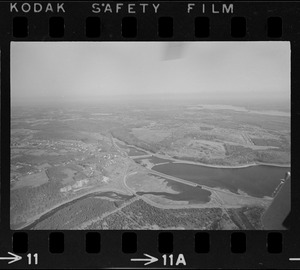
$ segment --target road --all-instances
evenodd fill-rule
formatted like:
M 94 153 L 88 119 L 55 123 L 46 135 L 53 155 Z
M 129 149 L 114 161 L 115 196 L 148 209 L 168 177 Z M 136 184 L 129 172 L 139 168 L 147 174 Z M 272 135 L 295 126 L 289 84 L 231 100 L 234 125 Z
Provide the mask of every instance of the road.
M 224 201 L 222 199 L 219 195 L 219 193 L 222 193 L 227 194 L 231 196 L 242 198 L 249 197 L 248 195 L 242 194 L 238 194 L 230 192 L 230 191 L 219 189 L 214 188 L 203 185 L 198 184 L 184 179 L 179 178 L 158 172 L 151 169 L 147 169 L 150 173 L 164 178 L 178 182 L 184 184 L 194 187 L 200 187 L 204 189 L 212 192 L 215 196 L 214 196 L 217 200 L 220 205 L 224 205 Z M 123 177 L 123 181 L 124 185 L 126 188 L 128 190 L 133 194 L 137 196 L 135 191 L 130 188 L 126 183 L 126 177 L 134 173 L 127 175 L 128 169 L 128 167 Z M 111 137 L 112 142 L 117 149 L 122 153 L 124 153 L 115 143 L 113 137 Z M 141 196 L 140 196 L 143 200 L 145 198 Z
M 195 187 L 199 186 L 198 184 L 185 180 L 183 180 L 183 179 L 168 175 L 152 170 L 148 169 L 148 171 L 152 174 L 165 178 L 178 182 L 188 185 Z
M 179 178 L 161 173 L 150 169 L 147 169 L 150 173 L 164 178 L 178 182 L 195 187 L 200 187 L 206 190 L 213 192 L 218 192 L 227 194 L 232 196 L 243 197 L 248 197 L 248 195 L 240 194 L 236 194 L 229 191 L 218 189 L 195 183 L 190 181 Z

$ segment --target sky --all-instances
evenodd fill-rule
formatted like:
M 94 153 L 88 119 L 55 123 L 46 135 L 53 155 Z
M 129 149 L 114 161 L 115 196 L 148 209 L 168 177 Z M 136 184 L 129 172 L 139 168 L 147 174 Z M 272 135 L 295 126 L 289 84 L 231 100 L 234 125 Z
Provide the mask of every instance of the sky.
M 222 99 L 290 100 L 290 42 L 267 42 L 11 42 L 11 103 L 35 102 L 81 101 L 79 100 L 94 101 L 100 99 L 120 99 L 134 97 L 148 98 L 150 95 L 159 98 L 160 96 L 175 97 L 196 96 Z

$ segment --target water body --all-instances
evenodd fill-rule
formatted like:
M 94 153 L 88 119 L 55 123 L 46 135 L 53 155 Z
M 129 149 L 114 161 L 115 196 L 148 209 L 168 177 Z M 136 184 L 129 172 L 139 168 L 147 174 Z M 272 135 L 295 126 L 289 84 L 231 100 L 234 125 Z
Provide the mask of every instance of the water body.
M 198 204 L 201 203 L 201 204 L 209 202 L 211 193 L 210 191 L 202 189 L 201 187 L 194 187 L 177 182 L 163 178 L 167 184 L 167 186 L 169 186 L 174 190 L 179 192 L 181 193 L 176 194 L 164 192 L 137 192 L 137 195 L 150 194 L 164 197 L 171 200 L 178 201 L 187 201 L 190 203 Z M 154 176 L 157 177 L 157 175 Z
M 173 162 L 172 160 L 165 159 L 154 156 L 150 156 L 152 157 L 148 158 L 149 161 L 154 164 Z
M 129 146 L 126 148 L 130 150 L 129 151 L 128 155 L 131 156 L 139 156 L 146 155 L 149 153 L 140 150 L 134 147 Z
M 22 230 L 30 230 L 36 226 L 37 224 L 53 215 L 58 211 L 62 210 L 62 209 L 71 205 L 79 201 L 80 200 L 85 199 L 91 197 L 97 197 L 95 198 L 104 197 L 109 197 L 114 199 L 123 200 L 128 200 L 134 197 L 134 195 L 125 195 L 114 192 L 113 192 L 107 191 L 109 192 L 104 192 L 94 193 L 88 194 L 77 199 L 71 201 L 60 206 L 50 211 L 43 215 L 38 219 L 31 224 L 26 227 L 22 228 Z
M 173 162 L 172 160 L 160 158 L 155 156 L 150 156 L 152 157 L 136 158 L 134 159 L 135 161 L 148 160 L 153 164 L 168 163 Z
M 128 155 L 130 156 L 134 156 L 147 155 L 148 153 L 138 149 L 132 146 L 124 145 L 117 142 L 116 141 L 117 146 L 123 149 L 128 149 L 129 151 Z
M 276 116 L 283 116 L 290 117 L 290 112 L 274 110 L 254 110 L 248 109 L 244 107 L 228 105 L 218 105 L 216 104 L 212 105 L 206 104 L 208 105 L 202 105 L 191 107 L 191 109 L 200 109 L 219 110 L 230 110 L 240 112 L 245 112 L 250 113 L 267 115 Z
M 238 189 L 251 196 L 258 197 L 271 196 L 276 187 L 279 185 L 281 179 L 285 178 L 285 173 L 290 170 L 290 168 L 286 168 L 263 165 L 255 166 L 244 168 L 215 168 L 198 165 L 179 163 L 168 163 L 170 164 L 156 165 L 151 169 L 168 175 L 169 175 L 187 180 L 195 183 L 202 184 L 209 187 L 216 187 L 229 190 L 234 193 L 238 193 Z
M 128 146 L 121 144 L 117 142 L 116 141 L 116 145 L 119 147 L 123 149 L 127 149 L 128 147 Z

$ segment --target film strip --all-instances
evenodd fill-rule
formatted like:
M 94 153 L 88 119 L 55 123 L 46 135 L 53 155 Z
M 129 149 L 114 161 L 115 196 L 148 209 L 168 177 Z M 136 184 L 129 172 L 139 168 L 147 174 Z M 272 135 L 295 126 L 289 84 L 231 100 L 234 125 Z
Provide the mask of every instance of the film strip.
M 258 2 L 238 1 L 229 2 L 207 1 L 117 1 L 52 1 L 48 2 L 0 1 L 1 99 L 1 210 L 0 235 L 0 268 L 32 269 L 123 268 L 185 268 L 190 269 L 223 268 L 300 268 L 299 203 L 297 173 L 297 139 L 299 68 L 299 2 L 275 1 Z

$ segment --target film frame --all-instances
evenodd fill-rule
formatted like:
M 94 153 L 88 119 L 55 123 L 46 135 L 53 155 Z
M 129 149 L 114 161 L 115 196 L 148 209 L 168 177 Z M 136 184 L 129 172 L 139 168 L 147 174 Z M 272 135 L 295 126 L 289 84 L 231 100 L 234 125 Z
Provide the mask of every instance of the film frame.
M 186 268 L 298 268 L 300 255 L 299 244 L 300 236 L 298 230 L 299 219 L 298 198 L 299 183 L 295 180 L 291 181 L 291 211 L 288 217 L 288 230 L 281 231 L 176 231 L 92 231 L 15 231 L 10 229 L 10 191 L 9 174 L 10 162 L 8 158 L 10 151 L 10 105 L 10 41 L 17 41 L 146 41 L 290 41 L 291 51 L 291 139 L 293 146 L 291 150 L 293 172 L 291 177 L 297 180 L 297 138 L 298 98 L 297 89 L 299 85 L 298 75 L 300 54 L 298 28 L 298 12 L 300 2 L 247 2 L 243 1 L 227 2 L 195 2 L 178 1 L 144 2 L 150 4 L 160 4 L 157 14 L 153 10 L 142 13 L 128 14 L 124 8 L 120 12 L 93 14 L 91 10 L 92 3 L 116 5 L 114 2 L 46 2 L 54 7 L 61 3 L 66 12 L 32 13 L 33 2 L 20 2 L 0 2 L 1 78 L 1 190 L 0 257 L 21 256 L 21 260 L 8 264 L 8 260 L 0 260 L 1 267 L 21 269 L 36 268 Z M 214 14 L 210 12 L 203 14 L 195 12 L 188 13 L 187 8 L 192 2 L 195 6 L 204 4 L 219 11 L 223 4 L 233 4 L 233 13 Z M 147 254 L 159 259 L 150 265 L 131 261 L 132 258 L 144 258 L 143 254 Z M 204 32 L 196 28 L 198 17 L 205 17 L 207 27 Z M 172 266 L 169 258 L 164 265 L 163 255 L 175 257 Z M 176 264 L 180 254 L 184 255 L 186 264 L 180 263 Z M 93 28 L 100 17 L 100 28 Z M 10 11 L 13 3 L 19 11 Z M 128 2 L 117 2 L 127 6 Z M 138 5 L 138 1 L 129 3 Z M 47 3 L 42 3 L 44 10 Z M 199 241 L 206 244 L 199 246 Z

